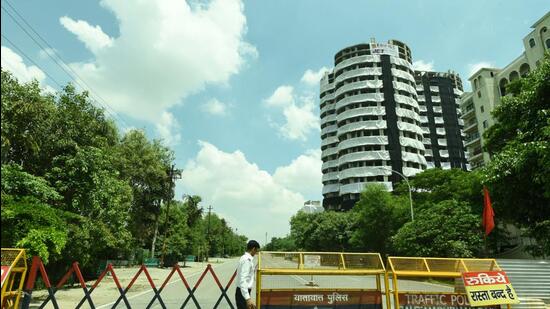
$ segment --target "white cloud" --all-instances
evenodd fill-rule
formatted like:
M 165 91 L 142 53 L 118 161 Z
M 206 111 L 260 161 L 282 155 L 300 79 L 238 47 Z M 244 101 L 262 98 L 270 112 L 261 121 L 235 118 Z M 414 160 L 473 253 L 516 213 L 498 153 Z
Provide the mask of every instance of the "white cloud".
M 288 106 L 294 104 L 294 89 L 292 86 L 284 85 L 279 87 L 278 87 L 270 97 L 264 100 L 265 103 L 269 106 L 276 106 L 283 107 Z
M 78 39 L 85 44 L 88 49 L 94 53 L 96 53 L 106 47 L 109 47 L 113 45 L 113 39 L 103 32 L 102 28 L 98 25 L 92 26 L 85 21 L 81 20 L 76 21 L 69 17 L 63 15 L 59 20 L 62 25 L 68 30 L 77 36 Z
M 308 199 L 313 199 L 317 200 L 321 197 L 322 185 L 322 171 L 321 149 L 312 149 L 292 161 L 290 165 L 277 168 L 273 176 L 276 182 L 293 191 L 300 193 Z
M 56 90 L 50 86 L 45 83 L 46 78 L 46 74 L 39 68 L 33 65 L 27 66 L 24 62 L 21 56 L 9 48 L 1 45 L 1 67 L 5 70 L 10 71 L 19 81 L 24 83 L 29 82 L 33 80 L 37 80 L 39 82 L 40 86 L 45 93 L 55 94 Z
M 310 86 L 314 86 L 319 85 L 320 80 L 323 76 L 329 69 L 326 67 L 322 67 L 316 72 L 310 69 L 306 70 L 306 71 L 302 77 L 300 81 Z
M 167 145 L 171 146 L 175 145 L 179 143 L 181 139 L 181 135 L 178 131 L 180 128 L 179 124 L 171 112 L 163 112 L 159 120 L 155 125 L 158 133 L 160 137 L 164 142 Z
M 202 105 L 201 108 L 203 111 L 208 113 L 212 115 L 223 116 L 227 115 L 228 111 L 228 104 L 221 102 L 215 98 L 207 102 Z
M 468 64 L 468 77 L 472 76 L 475 73 L 480 69 L 483 68 L 493 68 L 495 67 L 493 63 L 491 62 L 486 61 L 482 61 L 480 62 Z
M 281 108 L 286 123 L 280 124 L 270 118 L 269 121 L 272 126 L 277 128 L 282 136 L 291 140 L 300 140 L 305 141 L 311 131 L 319 130 L 319 117 L 314 113 L 315 105 L 313 96 L 309 94 L 299 97 L 294 94 L 294 87 L 285 85 L 277 88 L 271 96 L 263 101 L 267 106 Z
M 181 0 L 142 1 L 103 0 L 101 4 L 113 13 L 118 21 L 119 37 L 108 38 L 99 27 L 93 27 L 82 21 L 75 21 L 67 17 L 62 18 L 62 23 L 82 41 L 94 53 L 94 57 L 90 62 L 75 63 L 71 65 L 87 83 L 108 102 L 113 109 L 138 119 L 155 123 L 165 117 L 165 112 L 191 94 L 201 91 L 207 84 L 225 85 L 231 76 L 238 73 L 244 65 L 247 59 L 257 57 L 257 49 L 243 40 L 246 30 L 246 19 L 242 2 L 238 0 L 214 0 L 207 4 L 191 5 Z M 163 130 L 165 125 L 159 125 Z
M 1 45 L 1 66 L 9 71 L 21 82 L 29 82 L 35 79 L 42 84 L 44 81 L 46 76 L 44 72 L 34 65 L 28 66 L 25 64 L 21 56 L 20 56 L 9 48 Z
M 215 212 L 220 214 L 241 232 L 252 238 L 263 240 L 266 232 L 272 236 L 283 236 L 289 232 L 289 217 L 294 214 L 302 207 L 305 200 L 301 194 L 293 191 L 283 185 L 278 181 L 292 183 L 284 178 L 300 173 L 293 173 L 291 168 L 281 168 L 277 180 L 270 174 L 249 161 L 241 151 L 236 151 L 231 153 L 222 151 L 210 143 L 199 141 L 201 148 L 196 157 L 187 163 L 180 181 L 184 188 L 184 192 L 201 195 L 204 205 L 212 205 Z M 299 163 L 294 163 L 290 165 L 307 165 L 302 163 L 303 159 L 298 158 Z
M 424 60 L 413 61 L 413 69 L 417 71 L 434 71 L 434 63 L 433 61 L 429 62 L 425 62 Z

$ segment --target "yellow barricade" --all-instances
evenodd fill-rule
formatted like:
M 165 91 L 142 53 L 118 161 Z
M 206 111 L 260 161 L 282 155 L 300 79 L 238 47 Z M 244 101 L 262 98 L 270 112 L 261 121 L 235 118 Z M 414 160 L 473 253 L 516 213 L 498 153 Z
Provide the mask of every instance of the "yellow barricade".
M 402 309 L 427 307 L 450 308 L 470 307 L 462 279 L 462 272 L 496 271 L 501 270 L 495 259 L 451 258 L 394 257 L 388 257 L 388 276 L 392 278 L 389 293 L 393 294 L 394 308 Z M 484 308 L 500 308 L 500 306 L 489 306 Z
M 277 308 L 327 306 L 357 306 L 374 309 L 378 308 L 382 309 L 384 298 L 388 309 L 390 304 L 390 298 L 387 292 L 389 283 L 385 267 L 380 255 L 376 253 L 345 253 L 323 252 L 260 252 L 258 259 L 256 294 L 257 307 L 271 309 Z
M 17 249 L 1 248 L 1 266 L 2 270 L 1 281 L 1 299 L 2 309 L 7 308 L 19 308 L 19 303 L 22 293 L 23 286 L 25 279 L 27 268 L 26 254 L 24 249 Z

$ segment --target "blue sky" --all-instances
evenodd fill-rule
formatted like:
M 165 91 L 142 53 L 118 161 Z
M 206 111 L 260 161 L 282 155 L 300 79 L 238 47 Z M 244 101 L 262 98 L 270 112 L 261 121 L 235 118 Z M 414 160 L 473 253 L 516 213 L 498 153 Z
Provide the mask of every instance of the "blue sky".
M 549 1 L 481 1 L 246 1 L 231 0 L 193 1 L 168 0 L 159 2 L 110 0 L 101 2 L 85 1 L 15 1 L 8 1 L 80 76 L 92 87 L 92 93 L 124 120 L 120 128 L 142 128 L 153 138 L 163 138 L 176 152 L 178 167 L 185 169 L 184 178 L 177 185 L 177 198 L 184 193 L 199 194 L 235 227 L 248 236 L 264 240 L 266 231 L 270 237 L 288 234 L 288 220 L 306 199 L 321 199 L 320 145 L 318 117 L 318 73 L 333 65 L 333 55 L 343 47 L 376 38 L 380 42 L 397 39 L 409 44 L 416 63 L 437 71 L 453 70 L 460 73 L 467 88 L 469 73 L 481 64 L 503 68 L 523 51 L 522 39 L 530 30 L 530 26 L 550 9 Z M 22 80 L 37 78 L 45 88 L 58 88 L 46 73 L 63 84 L 71 80 L 2 10 L 2 33 L 40 66 L 36 67 L 2 37 L 2 66 L 13 71 Z M 6 2 L 2 0 L 2 7 L 17 17 Z

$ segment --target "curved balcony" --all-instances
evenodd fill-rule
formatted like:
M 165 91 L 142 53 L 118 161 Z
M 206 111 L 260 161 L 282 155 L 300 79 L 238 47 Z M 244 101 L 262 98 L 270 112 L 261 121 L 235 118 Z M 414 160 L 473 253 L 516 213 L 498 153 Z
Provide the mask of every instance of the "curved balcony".
M 352 65 L 368 62 L 369 63 L 376 62 L 380 62 L 380 56 L 378 55 L 360 55 L 362 56 L 357 56 L 344 60 L 336 65 L 334 68 L 333 72 L 336 74 L 337 73 L 342 69 Z
M 414 99 L 410 97 L 398 94 L 394 94 L 395 101 L 398 103 L 405 104 L 413 107 L 419 109 L 419 105 L 417 101 Z
M 416 89 L 412 86 L 408 84 L 402 82 L 396 81 L 392 81 L 393 85 L 394 89 L 395 89 L 408 92 L 412 94 L 416 95 Z
M 444 119 L 441 117 L 434 117 L 434 122 L 437 124 L 442 124 L 444 123 Z
M 388 145 L 388 140 L 387 136 L 361 136 L 363 137 L 358 137 L 347 139 L 338 143 L 338 150 L 340 151 L 353 147 L 371 145 Z
M 347 71 L 336 77 L 334 81 L 334 85 L 349 78 L 352 78 L 362 76 L 378 76 L 382 75 L 382 69 L 379 67 L 368 67 L 364 68 L 359 68 Z
M 336 102 L 336 110 L 337 110 L 350 104 L 361 102 L 369 101 L 382 102 L 384 101 L 384 95 L 381 93 L 367 93 L 365 94 L 359 94 L 345 97 Z
M 338 88 L 335 92 L 335 97 L 337 97 L 346 92 L 351 91 L 369 88 L 382 88 L 383 84 L 384 83 L 380 80 L 367 80 L 363 81 L 358 81 L 347 84 L 344 85 Z
M 447 140 L 444 138 L 440 138 L 436 141 L 438 141 L 438 145 L 441 146 L 447 146 Z
M 323 147 L 329 145 L 334 144 L 339 142 L 339 139 L 335 136 L 329 136 L 331 137 L 327 137 L 323 139 L 322 138 L 321 146 Z
M 405 161 L 410 162 L 417 163 L 421 165 L 426 166 L 427 164 L 426 160 L 424 156 L 419 154 L 407 152 L 402 152 L 402 160 Z
M 334 93 L 331 93 L 324 96 L 324 97 L 320 99 L 320 104 L 326 103 L 327 101 L 334 100 L 335 96 L 334 97 Z
M 433 111 L 436 113 L 442 113 L 442 107 L 440 106 L 433 106 Z
M 416 175 L 417 174 L 422 172 L 424 170 L 415 168 L 407 167 L 403 167 L 403 174 L 407 177 L 411 177 Z
M 429 87 L 430 91 L 430 92 L 434 93 L 435 92 L 439 93 L 439 87 L 435 86 L 431 86 Z
M 430 132 L 429 128 L 427 127 L 422 126 L 421 129 L 423 133 L 423 135 L 425 134 L 429 134 Z
M 329 160 L 331 161 L 324 162 L 322 165 L 322 169 L 323 171 L 330 168 L 334 168 L 339 166 L 338 161 L 339 160 Z
M 325 173 L 322 175 L 322 181 L 338 180 L 339 174 L 339 172 L 335 171 L 337 172 L 333 172 Z
M 330 90 L 334 88 L 335 84 L 334 82 L 330 83 L 326 82 L 328 83 L 324 84 L 322 83 L 320 86 L 320 93 L 322 93 L 326 91 Z
M 424 124 L 428 123 L 428 119 L 427 116 L 420 116 L 419 119 L 420 117 L 419 121 Z
M 328 185 L 323 185 L 322 193 L 323 195 L 325 194 L 339 192 L 340 188 L 340 184 L 326 184 Z
M 336 147 L 333 147 L 322 150 L 321 158 L 323 159 L 330 156 L 339 154 L 338 153 L 338 148 Z
M 399 77 L 410 81 L 414 83 L 415 83 L 415 79 L 414 79 L 413 75 L 406 71 L 401 70 L 394 68 L 392 68 L 391 71 L 393 76 Z M 422 90 L 424 89 L 419 89 Z
M 411 147 L 422 150 L 425 150 L 424 144 L 421 141 L 414 139 L 406 137 L 401 136 L 399 137 L 400 145 L 402 146 L 406 146 Z
M 340 166 L 346 163 L 358 161 L 379 160 L 390 160 L 389 152 L 380 150 L 381 151 L 365 151 L 352 153 L 341 156 L 340 155 L 339 162 L 339 166 Z
M 381 176 L 391 176 L 392 172 L 383 168 L 374 166 L 369 166 L 367 167 L 358 167 L 350 168 L 340 171 L 339 178 L 341 180 L 348 178 L 362 177 Z
M 407 131 L 422 135 L 423 133 L 422 129 L 418 126 L 417 125 L 404 122 L 398 121 L 397 124 L 399 130 L 403 131 Z
M 449 156 L 449 154 L 448 150 L 440 150 L 439 153 L 441 157 L 448 158 Z
M 320 109 L 320 113 L 321 115 L 330 110 L 334 110 L 335 106 L 335 103 L 328 103 L 328 104 L 324 106 L 324 107 Z
M 427 112 L 427 107 L 423 104 L 419 104 L 419 111 L 422 112 Z
M 451 169 L 451 165 L 450 162 L 441 162 L 441 168 L 445 170 L 447 170 Z
M 404 117 L 406 117 L 417 121 L 421 121 L 421 116 L 419 116 L 419 114 L 415 112 L 410 110 L 397 107 L 396 110 L 396 112 L 397 116 Z
M 341 113 L 337 114 L 337 122 L 339 122 L 346 119 L 361 116 L 373 116 L 371 115 L 384 116 L 385 114 L 385 107 L 379 106 L 375 107 L 363 107 L 347 110 Z
M 395 64 L 407 67 L 408 68 L 413 71 L 412 64 L 406 60 L 396 57 L 390 57 L 390 62 L 393 64 Z
M 321 117 L 321 125 L 332 122 L 336 122 L 336 114 L 329 114 L 331 115 L 326 115 L 323 117 Z
M 323 128 L 321 131 L 321 136 L 322 136 L 328 133 L 336 132 L 337 130 L 337 126 L 338 125 L 334 124 Z
M 355 183 L 343 185 L 340 185 L 340 194 L 347 194 L 352 193 L 356 194 L 361 193 L 364 189 L 366 185 L 371 184 L 381 184 L 385 186 L 388 191 L 392 191 L 393 187 L 391 182 L 362 182 L 358 183 Z
M 370 121 L 361 121 L 353 123 L 347 124 L 338 128 L 337 132 L 337 136 L 340 136 L 349 132 L 351 132 L 361 130 L 383 129 L 387 128 L 387 124 L 385 120 L 372 120 Z
M 436 134 L 439 135 L 446 135 L 446 131 L 445 128 L 436 128 Z
M 432 103 L 439 103 L 441 102 L 441 98 L 438 96 L 432 96 L 431 99 Z

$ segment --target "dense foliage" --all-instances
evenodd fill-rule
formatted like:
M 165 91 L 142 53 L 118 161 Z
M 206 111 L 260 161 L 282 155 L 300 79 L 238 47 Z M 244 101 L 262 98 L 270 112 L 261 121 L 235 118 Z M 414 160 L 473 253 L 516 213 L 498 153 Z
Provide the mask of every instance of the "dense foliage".
M 493 115 L 497 121 L 485 134 L 486 146 L 492 157 L 490 164 L 484 169 L 485 180 L 493 192 L 493 199 L 497 210 L 500 215 L 526 230 L 526 236 L 536 238 L 538 245 L 531 248 L 533 254 L 550 256 L 550 57 L 548 54 L 540 66 L 526 77 L 518 80 L 511 84 L 508 90 L 510 94 L 502 99 L 502 103 L 495 108 Z
M 37 82 L 20 84 L 9 72 L 1 70 L 1 193 L 2 247 L 20 247 L 28 249 L 30 255 L 38 255 L 52 268 L 64 269 L 71 262 L 78 261 L 85 271 L 93 274 L 102 259 L 126 259 L 138 262 L 145 257 L 160 256 L 159 244 L 165 245 L 167 257 L 180 261 L 188 254 L 237 254 L 242 250 L 245 239 L 232 231 L 223 219 L 213 215 L 208 219 L 200 205 L 200 197 L 195 196 L 185 202 L 172 200 L 174 192 L 169 173 L 174 161 L 174 153 L 157 140 L 150 141 L 142 130 L 130 130 L 121 135 L 116 126 L 105 114 L 103 110 L 92 103 L 86 92 L 78 93 L 71 84 L 55 95 L 42 93 Z M 206 236 L 209 221 L 211 240 Z

